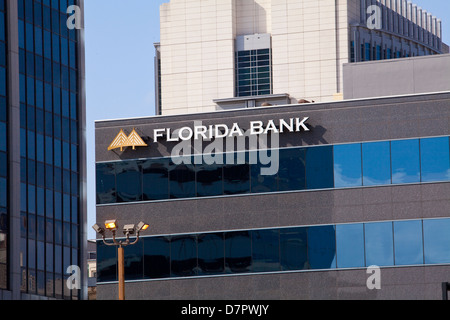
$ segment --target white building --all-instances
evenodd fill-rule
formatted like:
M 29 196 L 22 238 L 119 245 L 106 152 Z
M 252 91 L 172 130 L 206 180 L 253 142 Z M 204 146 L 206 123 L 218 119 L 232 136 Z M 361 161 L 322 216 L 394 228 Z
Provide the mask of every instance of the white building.
M 296 103 L 300 100 L 323 102 L 343 99 L 343 67 L 344 63 L 418 56 L 445 53 L 449 49 L 442 41 L 442 24 L 440 20 L 406 0 L 193 0 L 172 0 L 161 6 L 161 41 L 156 46 L 157 114 L 169 115 L 173 114 L 207 112 L 217 110 L 258 106 L 265 103 L 282 104 Z

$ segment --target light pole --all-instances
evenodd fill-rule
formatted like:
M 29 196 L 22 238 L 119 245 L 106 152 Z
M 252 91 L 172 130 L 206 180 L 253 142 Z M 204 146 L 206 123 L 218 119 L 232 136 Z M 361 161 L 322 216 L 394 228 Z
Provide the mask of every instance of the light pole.
M 116 240 L 116 233 L 119 228 L 117 220 L 109 220 L 105 222 L 105 229 L 97 224 L 93 225 L 93 229 L 102 236 L 103 241 L 105 245 L 110 246 L 118 246 L 118 269 L 119 291 L 119 300 L 125 300 L 125 284 L 124 261 L 124 247 L 136 244 L 139 240 L 140 232 L 145 230 L 150 226 L 143 222 L 139 222 L 137 226 L 133 225 L 134 224 L 124 225 L 123 232 L 126 237 L 126 240 Z M 111 231 L 112 235 L 112 242 L 106 242 L 106 230 Z M 130 235 L 133 235 L 136 234 L 136 238 L 134 242 L 130 242 Z

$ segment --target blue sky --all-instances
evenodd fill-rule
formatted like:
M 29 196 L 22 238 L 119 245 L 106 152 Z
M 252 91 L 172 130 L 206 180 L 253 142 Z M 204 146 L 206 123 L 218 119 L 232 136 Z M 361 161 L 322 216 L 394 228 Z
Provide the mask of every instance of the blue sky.
M 154 43 L 159 41 L 159 5 L 170 0 L 102 0 L 85 0 L 86 77 L 87 105 L 88 175 L 88 238 L 94 238 L 95 234 L 91 227 L 95 222 L 95 185 L 94 120 L 137 117 L 154 115 Z M 450 44 L 450 0 L 414 0 L 413 2 L 442 19 L 444 29 L 443 34 L 445 43 Z

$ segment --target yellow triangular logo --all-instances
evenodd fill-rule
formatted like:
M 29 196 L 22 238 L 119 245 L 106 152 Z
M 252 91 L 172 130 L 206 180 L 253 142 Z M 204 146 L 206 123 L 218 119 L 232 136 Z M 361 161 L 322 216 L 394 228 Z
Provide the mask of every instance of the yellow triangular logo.
M 113 141 L 108 148 L 108 152 L 109 151 L 120 148 L 120 151 L 123 151 L 123 148 L 128 147 L 132 147 L 134 151 L 137 146 L 141 146 L 143 147 L 148 146 L 134 129 L 133 130 L 129 136 L 127 136 L 124 132 L 122 128 L 119 133 Z

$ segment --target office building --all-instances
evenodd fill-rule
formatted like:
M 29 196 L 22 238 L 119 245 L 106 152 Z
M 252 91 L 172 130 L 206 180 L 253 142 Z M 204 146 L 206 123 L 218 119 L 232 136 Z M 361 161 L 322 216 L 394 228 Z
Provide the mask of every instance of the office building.
M 297 103 L 301 100 L 324 102 L 343 99 L 343 67 L 345 63 L 391 59 L 448 53 L 448 47 L 442 41 L 442 21 L 421 8 L 404 0 L 348 0 L 344 1 L 288 0 L 283 1 L 261 0 L 228 0 L 222 1 L 172 0 L 161 6 L 161 32 L 160 43 L 156 44 L 156 114 L 165 115 L 208 112 L 218 110 L 253 107 L 265 104 L 279 105 L 289 103 Z
M 450 96 L 448 92 L 347 100 L 327 103 L 301 104 L 221 111 L 207 113 L 96 121 L 97 223 L 116 218 L 121 226 L 144 221 L 150 225 L 137 244 L 125 248 L 126 299 L 213 299 L 222 300 L 275 299 L 441 299 L 447 295 L 450 267 Z M 117 299 L 117 248 L 104 245 L 99 236 L 97 243 L 97 299 Z M 379 266 L 379 280 L 373 280 L 372 266 Z M 259 137 L 258 148 L 254 148 L 255 136 Z M 145 142 L 137 144 L 136 134 Z M 232 140 L 219 138 L 233 135 Z M 269 173 L 262 169 L 277 168 Z
M 83 11 L 83 1 L 69 0 L 0 0 L 0 150 L 1 157 L 0 200 L 1 214 L 0 299 L 84 299 L 87 290 L 85 246 L 86 198 L 86 168 L 84 64 L 84 40 L 81 29 L 71 27 L 74 15 Z M 72 273 L 67 271 L 69 266 L 79 266 L 80 290 L 66 284 Z M 71 6 L 75 6 L 76 10 L 67 10 Z M 82 19 L 82 15 L 76 15 L 75 19 Z

